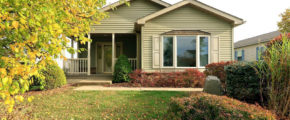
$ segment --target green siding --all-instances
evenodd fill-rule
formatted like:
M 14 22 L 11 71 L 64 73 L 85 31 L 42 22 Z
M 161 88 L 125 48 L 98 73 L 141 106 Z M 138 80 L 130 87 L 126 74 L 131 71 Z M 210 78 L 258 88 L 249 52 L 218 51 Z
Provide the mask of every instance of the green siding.
M 161 6 L 148 0 L 134 0 L 133 2 L 132 0 L 130 7 L 129 7 L 126 5 L 119 6 L 115 11 L 109 10 L 111 11 L 108 11 L 110 17 L 105 19 L 101 21 L 101 24 L 92 26 L 91 29 L 91 33 L 134 33 L 134 27 L 135 23 L 137 20 L 138 19 L 155 12 L 160 10 L 161 9 L 165 8 Z
M 220 50 L 219 57 L 219 61 L 227 61 L 232 60 L 232 50 L 233 46 L 232 39 L 232 31 L 233 25 L 215 16 L 192 7 L 193 6 L 185 6 L 180 8 L 158 17 L 147 22 L 142 28 L 142 44 L 143 48 L 142 56 L 143 54 L 142 61 L 142 65 L 143 69 L 148 71 L 153 70 L 152 65 L 152 35 L 159 35 L 166 32 L 173 30 L 200 30 L 205 31 L 211 33 L 211 36 L 220 36 L 219 43 L 220 44 L 219 49 Z

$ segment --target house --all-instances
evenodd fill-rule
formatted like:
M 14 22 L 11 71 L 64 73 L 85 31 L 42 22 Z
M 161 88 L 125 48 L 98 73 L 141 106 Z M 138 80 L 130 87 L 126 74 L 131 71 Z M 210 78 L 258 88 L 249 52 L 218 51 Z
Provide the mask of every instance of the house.
M 281 33 L 278 31 L 274 31 L 272 32 L 260 35 L 250 38 L 238 41 L 239 42 L 234 43 L 235 53 L 235 60 L 240 61 L 254 61 L 258 60 L 261 55 L 260 55 L 265 49 L 265 44 L 267 43 L 274 38 L 280 35 Z
M 65 72 L 73 74 L 85 74 L 112 73 L 115 62 L 122 53 L 128 57 L 133 69 L 141 69 L 147 72 L 153 72 L 157 71 L 161 72 L 180 71 L 190 68 L 196 68 L 202 71 L 208 63 L 223 61 L 229 61 L 234 59 L 234 49 L 233 45 L 234 27 L 238 26 L 244 23 L 242 19 L 224 12 L 200 2 L 196 0 L 184 0 L 172 5 L 160 0 L 126 0 L 130 2 L 130 8 L 122 2 L 114 3 L 101 9 L 105 12 L 108 12 L 110 17 L 101 21 L 101 24 L 91 26 L 91 31 L 88 36 L 93 41 L 85 45 L 77 44 L 77 48 L 85 48 L 89 51 L 80 53 L 73 59 L 68 59 L 64 65 Z M 112 10 L 112 6 L 117 9 Z

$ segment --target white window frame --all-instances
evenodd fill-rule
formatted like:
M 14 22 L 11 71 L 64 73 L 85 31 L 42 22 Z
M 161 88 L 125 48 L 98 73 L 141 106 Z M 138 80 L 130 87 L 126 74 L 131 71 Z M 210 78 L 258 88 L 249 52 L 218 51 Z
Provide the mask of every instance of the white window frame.
M 211 51 L 210 53 L 211 41 L 210 43 L 211 38 L 210 35 L 162 35 L 161 38 L 161 52 L 160 56 L 161 60 L 161 68 L 179 68 L 183 69 L 196 68 L 205 68 L 205 66 L 200 66 L 200 37 L 208 37 L 208 64 L 210 64 L 210 55 Z M 177 36 L 195 36 L 196 38 L 196 67 L 178 67 L 177 64 Z M 164 57 L 163 53 L 164 53 L 163 45 L 163 41 L 164 37 L 173 37 L 173 66 L 164 66 Z

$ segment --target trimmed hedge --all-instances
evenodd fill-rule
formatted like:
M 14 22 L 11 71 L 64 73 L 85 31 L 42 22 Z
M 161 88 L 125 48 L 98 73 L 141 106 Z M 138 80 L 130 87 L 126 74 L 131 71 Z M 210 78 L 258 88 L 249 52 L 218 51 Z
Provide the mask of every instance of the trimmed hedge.
M 256 69 L 256 65 L 255 63 L 243 62 L 240 62 L 229 65 L 225 67 L 226 77 L 226 86 L 227 96 L 235 98 L 240 100 L 245 101 L 252 103 L 254 103 L 260 101 L 260 80 L 255 69 Z
M 32 78 L 33 82 L 33 83 L 30 87 L 31 90 L 37 90 L 52 89 L 60 87 L 66 84 L 67 83 L 66 78 L 64 71 L 60 68 L 56 62 L 52 61 L 47 64 L 45 69 L 41 70 L 40 69 L 40 74 L 39 76 L 35 76 Z
M 204 72 L 205 75 L 208 76 L 212 75 L 218 77 L 220 79 L 222 88 L 223 88 L 223 92 L 227 92 L 225 90 L 226 86 L 226 82 L 225 84 L 226 78 L 226 73 L 224 69 L 225 66 L 230 65 L 236 62 L 234 61 L 226 61 L 228 62 L 224 62 L 212 63 L 205 66 L 206 70 Z
M 133 86 L 148 87 L 203 87 L 205 79 L 205 75 L 203 73 L 196 69 L 186 69 L 185 71 L 181 72 L 159 73 L 161 72 L 148 73 L 144 72 L 141 70 L 135 70 L 132 74 L 131 72 L 130 77 L 132 80 L 131 82 Z
M 130 63 L 129 62 L 128 58 L 124 55 L 120 55 L 120 56 L 117 61 L 115 65 L 113 79 L 113 81 L 111 82 L 116 83 L 129 82 L 130 80 L 129 74 L 132 72 L 132 68 Z
M 167 119 L 188 120 L 228 120 L 226 119 L 235 120 L 273 120 L 276 118 L 275 114 L 274 114 L 267 110 L 257 105 L 247 104 L 231 98 L 225 96 L 221 96 L 211 95 L 204 93 L 200 93 L 196 95 L 192 95 L 191 97 L 177 98 L 173 98 L 169 107 Z

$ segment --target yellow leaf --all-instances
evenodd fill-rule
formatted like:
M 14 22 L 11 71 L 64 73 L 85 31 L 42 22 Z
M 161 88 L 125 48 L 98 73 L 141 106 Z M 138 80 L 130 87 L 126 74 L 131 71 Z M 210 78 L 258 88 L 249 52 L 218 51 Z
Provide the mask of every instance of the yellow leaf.
M 13 111 L 13 107 L 9 107 L 8 109 L 8 113 L 11 113 Z
M 20 18 L 20 22 L 21 24 L 25 24 L 27 22 L 22 18 Z
M 33 102 L 31 101 L 35 98 L 32 96 L 31 96 L 29 97 L 28 98 L 28 102 Z
M 16 100 L 20 102 L 23 102 L 24 99 L 23 96 L 19 96 L 19 95 L 15 97 Z
M 14 21 L 13 20 L 12 25 L 16 30 L 18 28 L 19 24 L 19 22 L 18 21 Z

